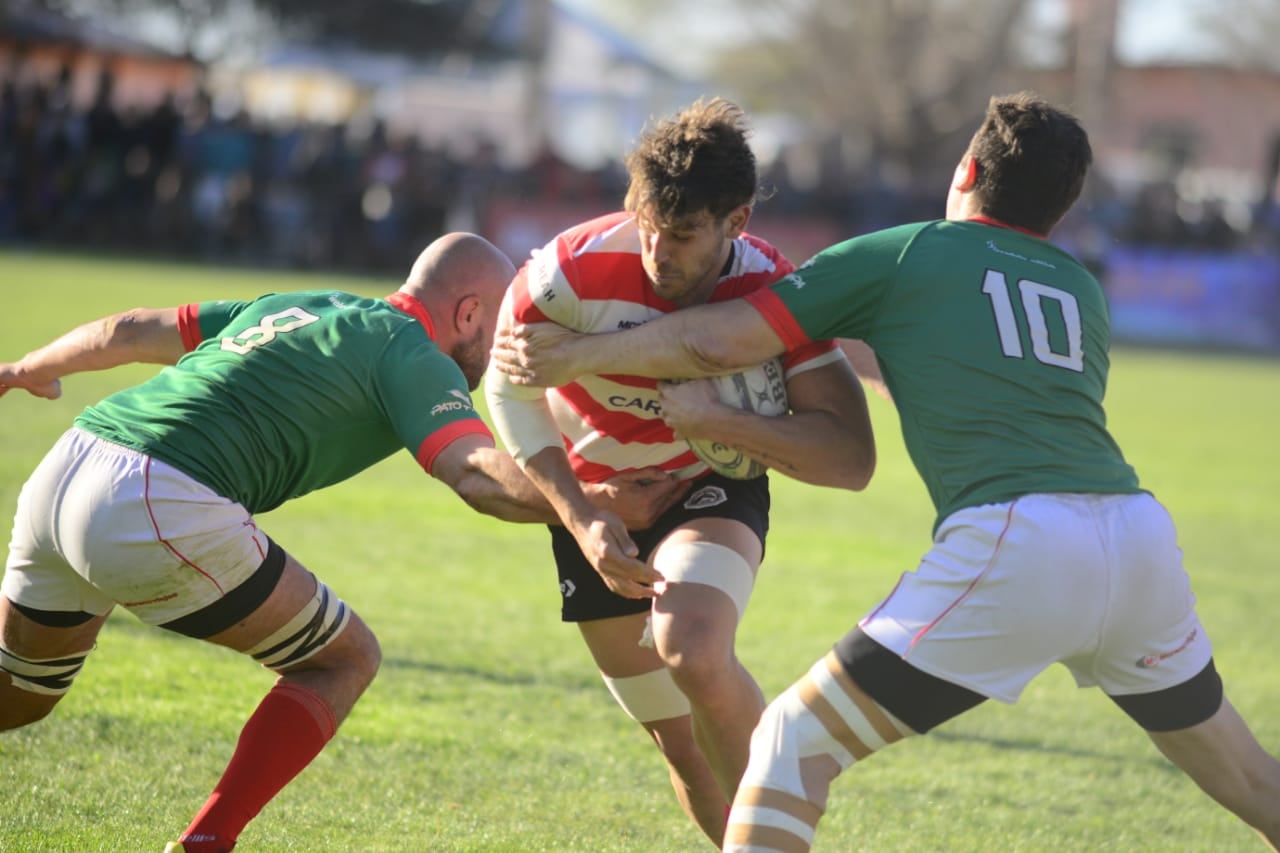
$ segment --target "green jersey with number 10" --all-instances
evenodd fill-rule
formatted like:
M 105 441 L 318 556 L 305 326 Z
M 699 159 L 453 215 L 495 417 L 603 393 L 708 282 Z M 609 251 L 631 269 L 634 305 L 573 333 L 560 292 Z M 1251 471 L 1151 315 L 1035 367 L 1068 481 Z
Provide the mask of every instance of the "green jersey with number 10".
M 438 451 L 465 433 L 491 434 L 473 407 L 462 369 L 432 341 L 431 320 L 419 302 L 398 292 L 383 301 L 330 290 L 267 295 L 251 302 L 208 302 L 179 309 L 179 326 L 189 353 L 148 381 L 115 394 L 88 409 L 75 421 L 78 426 L 107 440 L 158 458 L 255 513 L 270 510 L 287 500 L 345 479 L 405 447 L 428 472 Z
M 865 340 L 874 350 L 900 415 L 905 444 L 937 508 L 937 523 L 958 509 L 1045 492 L 1130 493 L 1141 491 L 1135 474 L 1106 428 L 1103 402 L 1109 366 L 1110 322 L 1105 298 L 1097 279 L 1070 255 L 1042 238 L 984 222 L 932 221 L 887 229 L 830 246 L 770 289 L 748 297 L 790 347 L 804 341 L 839 337 Z

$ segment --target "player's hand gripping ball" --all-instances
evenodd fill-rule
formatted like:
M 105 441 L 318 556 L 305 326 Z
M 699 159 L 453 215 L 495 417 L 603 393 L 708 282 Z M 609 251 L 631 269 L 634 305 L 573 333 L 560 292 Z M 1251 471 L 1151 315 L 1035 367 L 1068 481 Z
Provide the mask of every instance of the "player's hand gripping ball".
M 711 380 L 722 403 L 743 410 L 766 416 L 785 415 L 789 409 L 782 364 L 776 358 L 739 372 L 715 377 Z M 689 439 L 688 443 L 695 454 L 715 472 L 733 479 L 750 479 L 764 474 L 767 468 L 741 451 L 710 439 Z

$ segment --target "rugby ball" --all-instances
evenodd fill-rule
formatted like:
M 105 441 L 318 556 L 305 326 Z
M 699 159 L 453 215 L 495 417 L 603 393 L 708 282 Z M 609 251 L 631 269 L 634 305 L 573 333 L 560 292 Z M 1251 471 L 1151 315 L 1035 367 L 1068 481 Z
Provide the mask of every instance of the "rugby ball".
M 781 362 L 776 358 L 739 372 L 710 378 L 722 403 L 735 408 L 766 416 L 777 416 L 786 414 L 789 408 L 786 394 L 785 379 Z M 767 468 L 741 451 L 710 439 L 689 439 L 688 443 L 695 455 L 717 473 L 732 479 L 750 479 L 764 474 Z

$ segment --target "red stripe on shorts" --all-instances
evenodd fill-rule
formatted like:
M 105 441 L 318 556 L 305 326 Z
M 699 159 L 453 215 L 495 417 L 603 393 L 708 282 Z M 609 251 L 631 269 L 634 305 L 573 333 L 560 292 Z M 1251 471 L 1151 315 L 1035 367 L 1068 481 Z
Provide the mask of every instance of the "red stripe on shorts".
M 167 540 L 162 535 L 153 511 L 149 492 L 150 488 L 150 469 L 152 461 L 148 456 L 144 468 L 145 485 L 144 490 L 144 502 L 156 536 L 158 541 L 183 563 L 199 573 L 214 585 L 222 595 L 225 591 L 214 577 L 188 559 Z
M 989 558 L 982 571 L 972 580 L 963 593 L 934 619 L 914 636 L 908 648 L 908 654 L 913 646 L 953 610 L 961 604 L 991 569 L 1005 537 L 1011 526 L 1013 513 L 1016 506 L 1017 499 L 1010 503 L 1006 513 L 1006 521 Z

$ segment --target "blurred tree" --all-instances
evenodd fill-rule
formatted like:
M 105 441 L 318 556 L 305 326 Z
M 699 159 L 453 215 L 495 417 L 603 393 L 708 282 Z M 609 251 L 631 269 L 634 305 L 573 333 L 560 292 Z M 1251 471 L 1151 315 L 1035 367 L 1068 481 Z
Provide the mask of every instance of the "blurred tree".
M 738 0 L 732 4 L 704 2 L 708 12 L 723 11 L 727 26 L 750 31 L 720 51 L 708 67 L 708 74 L 738 93 L 754 113 L 782 112 L 806 121 L 814 134 L 838 141 L 838 158 L 856 169 L 857 162 L 872 163 L 889 175 L 905 175 L 926 183 L 950 174 L 955 159 L 981 115 L 989 96 L 1008 86 L 1009 70 L 1026 61 L 1024 41 L 1034 0 Z M 676 0 L 612 0 L 619 13 L 637 22 L 656 22 L 678 6 Z
M 950 172 L 958 136 L 967 140 L 989 97 L 1017 58 L 1013 36 L 1029 0 L 808 0 L 746 0 L 769 9 L 775 24 L 770 38 L 726 52 L 715 67 L 719 75 L 749 89 L 762 107 L 800 112 L 829 133 L 863 135 L 865 155 L 871 159 L 926 179 L 940 169 Z
M 1274 0 L 1215 0 L 1200 3 L 1195 8 L 1196 26 L 1206 38 L 1216 56 L 1220 55 L 1224 62 L 1238 66 L 1265 68 L 1280 72 L 1280 55 L 1275 48 L 1280 39 L 1280 5 Z

